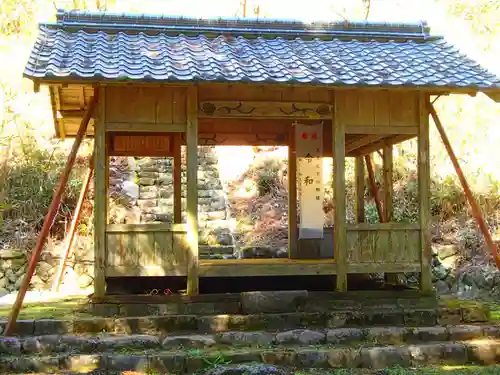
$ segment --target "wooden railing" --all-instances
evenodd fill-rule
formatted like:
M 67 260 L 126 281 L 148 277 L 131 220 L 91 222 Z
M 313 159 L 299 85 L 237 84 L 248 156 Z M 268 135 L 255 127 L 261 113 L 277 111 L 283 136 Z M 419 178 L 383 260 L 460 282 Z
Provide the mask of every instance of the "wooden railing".
M 384 223 L 382 224 L 361 224 L 347 225 L 347 246 L 348 264 L 349 272 L 408 272 L 420 270 L 420 257 L 421 251 L 420 228 L 418 224 L 398 223 Z
M 118 276 L 185 276 L 187 272 L 188 252 L 186 228 L 183 224 L 109 224 L 106 228 L 106 261 L 105 273 L 107 277 Z

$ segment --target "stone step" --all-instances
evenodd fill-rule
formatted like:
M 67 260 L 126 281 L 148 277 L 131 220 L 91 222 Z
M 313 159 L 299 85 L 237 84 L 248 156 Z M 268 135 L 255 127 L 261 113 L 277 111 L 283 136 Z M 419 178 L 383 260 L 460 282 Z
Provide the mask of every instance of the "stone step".
M 406 367 L 444 365 L 493 364 L 500 360 L 500 341 L 493 339 L 453 342 L 431 342 L 406 345 L 373 345 L 338 346 L 328 345 L 302 346 L 286 345 L 278 347 L 244 348 L 230 347 L 220 348 L 200 337 L 197 348 L 157 349 L 151 348 L 149 340 L 143 340 L 144 347 L 136 351 L 127 347 L 123 350 L 95 351 L 91 354 L 77 353 L 61 353 L 49 355 L 25 355 L 17 353 L 0 356 L 0 372 L 12 374 L 30 372 L 63 373 L 108 373 L 131 371 L 147 373 L 193 374 L 195 372 L 208 375 L 217 367 L 217 374 L 241 374 L 245 372 L 233 370 L 237 366 L 255 364 L 292 367 L 296 369 L 328 369 L 351 368 L 382 369 L 395 366 Z M 287 372 L 253 372 L 262 373 L 287 374 Z
M 197 332 L 206 333 L 216 333 L 234 331 L 255 331 L 266 330 L 275 331 L 305 328 L 315 329 L 357 327 L 372 326 L 433 326 L 438 324 L 438 317 L 435 310 L 423 309 L 414 309 L 402 311 L 386 310 L 372 310 L 363 312 L 353 311 L 276 313 L 272 314 L 237 314 L 195 315 L 208 307 L 193 305 L 200 310 L 192 309 L 191 314 L 173 315 L 164 315 L 82 318 L 71 320 L 42 319 L 38 320 L 21 320 L 17 322 L 15 333 L 21 337 L 37 335 L 64 334 L 94 334 L 98 333 L 129 334 L 164 334 Z M 111 316 L 122 315 L 138 315 L 145 310 L 141 305 L 110 305 L 100 309 Z M 0 322 L 0 327 L 4 326 L 7 322 Z M 160 305 L 158 312 L 165 305 Z
M 83 335 L 44 335 L 24 337 L 0 337 L 0 355 L 46 354 L 68 352 L 88 354 L 98 351 L 116 351 L 124 349 L 132 350 L 151 349 L 163 350 L 189 348 L 193 349 L 207 347 L 216 347 L 220 349 L 228 349 L 234 347 L 244 348 L 257 347 L 273 347 L 309 345 L 353 346 L 417 344 L 431 342 L 450 342 L 495 339 L 500 338 L 500 327 L 488 325 L 462 325 L 446 327 L 442 326 L 424 327 L 376 327 L 354 328 L 313 329 L 298 329 L 283 331 L 233 331 L 205 334 L 197 333 L 148 335 L 144 334 L 107 334 L 99 333 Z

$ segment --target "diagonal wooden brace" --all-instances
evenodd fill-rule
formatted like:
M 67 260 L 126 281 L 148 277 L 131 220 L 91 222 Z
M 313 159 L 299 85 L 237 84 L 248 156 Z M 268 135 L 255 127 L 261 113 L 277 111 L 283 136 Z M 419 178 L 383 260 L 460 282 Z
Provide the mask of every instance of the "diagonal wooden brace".
M 499 270 L 500 270 L 500 259 L 497 248 L 492 238 L 483 216 L 470 188 L 468 183 L 455 155 L 450 142 L 446 134 L 443 126 L 439 118 L 435 109 L 430 101 L 427 101 L 427 108 L 431 116 L 442 139 L 444 145 L 450 158 L 463 188 L 465 196 L 471 208 L 472 212 L 483 235 L 487 246 L 491 253 Z
M 42 250 L 48 236 L 63 197 L 69 176 L 75 162 L 79 148 L 86 133 L 89 122 L 98 101 L 98 91 L 94 89 L 94 95 L 82 119 L 70 153 L 68 157 L 66 165 L 61 176 L 59 184 L 54 193 L 52 201 L 47 214 L 45 217 L 42 229 L 38 237 L 37 242 L 31 254 L 26 273 L 19 290 L 14 304 L 12 308 L 4 334 L 6 337 L 13 333 L 17 319 L 32 277 L 36 268 Z

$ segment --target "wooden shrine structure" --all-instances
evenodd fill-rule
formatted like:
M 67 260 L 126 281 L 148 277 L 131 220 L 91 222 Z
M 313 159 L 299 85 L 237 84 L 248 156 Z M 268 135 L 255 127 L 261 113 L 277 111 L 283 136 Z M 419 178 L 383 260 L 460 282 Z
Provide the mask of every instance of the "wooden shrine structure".
M 431 98 L 452 93 L 475 94 L 482 91 L 497 101 L 500 97 L 500 80 L 458 52 L 441 38 L 430 35 L 427 24 L 325 23 L 304 24 L 297 21 L 211 20 L 74 12 L 60 12 L 56 23 L 43 25 L 24 74 L 36 84 L 49 86 L 57 137 L 75 137 L 75 145 L 68 161 L 70 169 L 82 137 L 94 137 L 95 211 L 95 297 L 106 295 L 106 278 L 120 276 L 187 276 L 187 293 L 195 296 L 199 291 L 199 279 L 204 277 L 282 275 L 337 275 L 332 290 L 348 291 L 347 274 L 381 272 L 385 273 L 420 272 L 422 291 L 432 290 L 429 194 L 429 112 L 439 122 L 431 103 Z M 255 259 L 199 260 L 198 248 L 197 149 L 198 145 L 270 145 L 287 146 L 289 151 L 289 259 Z M 298 238 L 295 139 L 293 128 L 295 122 L 306 124 L 323 123 L 323 157 L 333 157 L 334 224 L 333 257 L 307 259 L 307 249 Z M 174 222 L 170 224 L 109 224 L 107 210 L 109 156 L 169 156 L 174 158 Z M 419 220 L 415 223 L 394 223 L 392 203 L 392 146 L 413 138 L 418 139 L 418 172 Z M 383 209 L 381 224 L 364 223 L 365 161 L 377 150 L 383 150 Z M 356 159 L 356 224 L 346 223 L 345 159 L 351 157 Z M 187 148 L 187 222 L 181 222 L 181 145 Z M 64 190 L 63 185 L 55 194 L 55 209 Z M 34 253 L 33 263 L 44 242 L 41 238 Z M 51 228 L 49 214 L 44 229 Z

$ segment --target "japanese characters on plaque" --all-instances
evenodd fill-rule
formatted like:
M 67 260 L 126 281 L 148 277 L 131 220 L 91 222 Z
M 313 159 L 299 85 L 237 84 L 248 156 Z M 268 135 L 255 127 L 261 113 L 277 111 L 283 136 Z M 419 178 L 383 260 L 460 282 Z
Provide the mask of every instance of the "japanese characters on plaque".
M 323 143 L 322 137 L 323 131 L 323 123 L 313 125 L 295 124 L 296 155 L 297 161 L 297 177 L 299 181 L 298 188 L 300 212 L 299 239 L 323 239 L 323 233 L 324 221 L 323 200 L 322 165 Z

